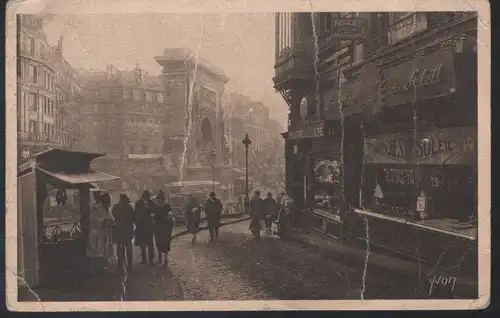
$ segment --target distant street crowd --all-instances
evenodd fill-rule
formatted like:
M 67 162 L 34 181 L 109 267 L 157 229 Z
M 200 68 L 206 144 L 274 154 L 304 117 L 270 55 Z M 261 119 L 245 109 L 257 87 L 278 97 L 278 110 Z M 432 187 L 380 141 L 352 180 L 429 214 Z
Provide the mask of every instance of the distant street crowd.
M 120 194 L 118 202 L 112 206 L 111 199 L 109 193 L 94 192 L 94 203 L 90 211 L 89 234 L 86 252 L 87 256 L 96 260 L 96 263 L 106 268 L 109 258 L 116 255 L 119 270 L 131 270 L 133 262 L 133 245 L 138 246 L 141 252 L 141 263 L 145 264 L 165 266 L 168 260 L 167 256 L 171 248 L 172 233 L 175 221 L 172 211 L 172 207 L 162 190 L 153 198 L 151 192 L 145 189 L 140 199 L 136 201 L 133 208 L 127 194 Z M 285 226 L 288 222 L 289 208 L 292 201 L 283 191 L 275 198 L 270 191 L 265 199 L 260 198 L 260 193 L 258 189 L 248 203 L 248 211 L 251 217 L 250 230 L 255 239 L 260 240 L 262 235 L 282 234 L 286 230 Z M 219 241 L 219 230 L 223 208 L 223 204 L 213 191 L 206 200 L 201 201 L 192 194 L 188 194 L 184 209 L 187 232 L 192 235 L 191 244 L 196 244 L 202 212 L 205 212 L 211 242 Z M 155 254 L 157 254 L 157 263 L 155 263 Z

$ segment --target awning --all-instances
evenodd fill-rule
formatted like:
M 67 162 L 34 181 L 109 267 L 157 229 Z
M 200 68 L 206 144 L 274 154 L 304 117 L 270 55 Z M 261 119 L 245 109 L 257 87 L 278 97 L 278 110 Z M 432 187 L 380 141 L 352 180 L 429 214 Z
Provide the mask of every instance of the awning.
M 120 179 L 119 178 L 105 173 L 93 170 L 86 172 L 69 173 L 63 172 L 58 172 L 50 171 L 37 167 L 37 169 L 50 176 L 62 182 L 75 185 L 78 184 L 90 183 L 95 182 Z

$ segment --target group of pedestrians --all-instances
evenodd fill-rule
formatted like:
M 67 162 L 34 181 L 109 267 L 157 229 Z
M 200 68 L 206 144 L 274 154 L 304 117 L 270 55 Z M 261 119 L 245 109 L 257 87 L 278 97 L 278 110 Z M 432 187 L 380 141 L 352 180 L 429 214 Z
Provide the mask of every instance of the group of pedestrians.
M 273 235 L 272 223 L 277 222 L 282 225 L 288 213 L 288 206 L 291 200 L 284 192 L 281 192 L 275 200 L 271 192 L 268 192 L 266 198 L 262 200 L 260 190 L 256 190 L 252 198 L 249 203 L 251 219 L 250 225 L 249 227 L 254 237 L 258 240 L 260 240 L 262 231 L 266 235 Z
M 191 242 L 193 245 L 196 243 L 197 233 L 199 229 L 201 213 L 204 208 L 211 243 L 219 239 L 219 230 L 223 206 L 219 198 L 217 198 L 215 192 L 210 192 L 209 197 L 204 203 L 198 202 L 194 195 L 189 194 L 185 209 L 187 231 L 193 235 Z
M 155 264 L 154 260 L 156 252 L 158 264 L 167 265 L 167 255 L 171 248 L 172 233 L 175 221 L 172 212 L 172 208 L 163 191 L 160 191 L 153 200 L 150 192 L 146 190 L 132 208 L 130 198 L 125 194 L 120 194 L 119 200 L 111 209 L 111 198 L 108 193 L 101 194 L 98 190 L 94 192 L 94 203 L 90 212 L 90 224 L 87 248 L 87 256 L 95 259 L 98 264 L 104 267 L 106 262 L 113 254 L 113 244 L 115 244 L 119 268 L 131 269 L 133 262 L 133 244 L 141 249 L 141 263 Z M 211 192 L 208 198 L 202 202 L 198 202 L 194 195 L 188 195 L 185 218 L 188 232 L 193 234 L 192 244 L 196 243 L 196 235 L 200 228 L 201 213 L 204 208 L 211 242 L 219 240 L 219 229 L 223 205 L 214 192 Z
M 174 222 L 171 205 L 166 201 L 165 193 L 161 190 L 153 201 L 150 193 L 147 189 L 142 195 L 141 199 L 136 202 L 134 208 L 131 205 L 131 201 L 126 194 L 120 194 L 119 201 L 110 209 L 111 199 L 108 193 L 101 194 L 96 191 L 94 197 L 95 202 L 90 211 L 89 234 L 87 249 L 87 256 L 105 263 L 113 254 L 113 244 L 115 244 L 118 261 L 118 266 L 121 270 L 125 265 L 129 271 L 132 267 L 133 259 L 132 242 L 141 249 L 142 264 L 148 262 L 153 265 L 155 253 L 154 246 L 155 241 L 158 255 L 158 263 L 166 265 Z

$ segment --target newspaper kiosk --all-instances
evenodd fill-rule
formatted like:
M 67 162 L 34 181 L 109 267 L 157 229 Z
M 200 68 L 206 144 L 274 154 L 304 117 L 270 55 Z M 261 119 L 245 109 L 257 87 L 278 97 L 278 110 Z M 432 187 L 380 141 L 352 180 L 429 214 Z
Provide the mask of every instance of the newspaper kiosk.
M 91 183 L 119 178 L 89 168 L 92 160 L 105 154 L 83 152 L 57 149 L 50 149 L 39 153 L 19 164 L 17 176 L 18 182 L 18 228 L 18 267 L 19 287 L 28 286 L 32 288 L 55 283 L 57 279 L 75 272 L 82 272 L 85 268 L 86 261 L 85 250 L 88 234 L 90 205 L 90 188 L 94 187 Z M 47 197 L 49 190 L 54 189 L 73 189 L 78 191 L 78 203 L 80 219 L 57 233 L 46 233 L 44 223 L 44 211 L 43 204 Z

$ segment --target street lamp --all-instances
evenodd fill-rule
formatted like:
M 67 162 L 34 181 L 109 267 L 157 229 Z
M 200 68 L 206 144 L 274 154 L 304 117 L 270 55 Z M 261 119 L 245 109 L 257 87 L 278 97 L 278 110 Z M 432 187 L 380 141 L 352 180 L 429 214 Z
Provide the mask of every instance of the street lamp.
M 212 184 L 213 184 L 212 188 L 214 193 L 215 193 L 215 169 L 216 153 L 216 149 L 214 148 L 211 153 L 212 159 Z
M 249 139 L 248 133 L 245 133 L 245 137 L 243 141 L 241 142 L 244 144 L 245 148 L 245 165 L 246 169 L 245 180 L 245 197 L 244 201 L 245 207 L 245 212 L 248 212 L 249 199 L 248 192 L 248 188 L 249 184 L 248 179 L 248 149 L 251 142 L 250 137 Z

